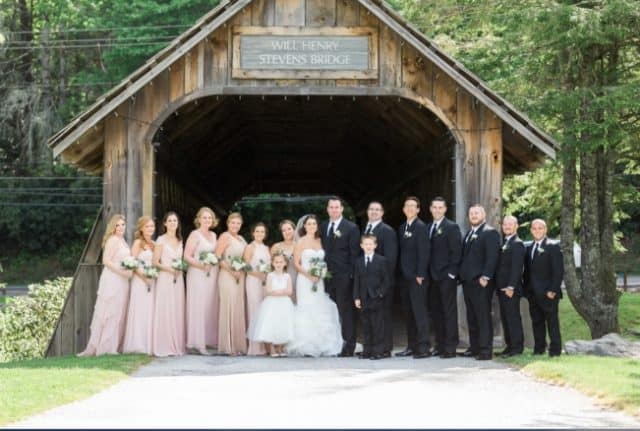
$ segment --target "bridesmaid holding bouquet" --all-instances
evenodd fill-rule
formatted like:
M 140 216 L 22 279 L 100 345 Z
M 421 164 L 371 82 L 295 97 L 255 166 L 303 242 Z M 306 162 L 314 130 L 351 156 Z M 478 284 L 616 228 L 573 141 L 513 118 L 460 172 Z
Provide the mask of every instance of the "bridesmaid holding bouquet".
M 112 216 L 107 225 L 102 245 L 104 250 L 102 260 L 104 267 L 99 282 L 98 292 L 90 329 L 90 337 L 86 349 L 77 356 L 93 356 L 105 354 L 117 354 L 123 341 L 129 295 L 129 282 L 133 274 L 133 268 L 137 266 L 137 262 L 131 256 L 131 252 L 124 238 L 126 225 L 124 216 L 117 214 Z
M 218 282 L 220 297 L 220 312 L 218 346 L 218 352 L 234 356 L 247 354 L 245 307 L 245 274 L 241 265 L 243 260 L 242 256 L 246 247 L 246 242 L 239 233 L 243 220 L 238 212 L 229 214 L 227 221 L 227 231 L 221 235 L 216 248 L 216 255 L 221 257 L 219 264 L 220 268 Z
M 207 346 L 214 348 L 218 346 L 219 297 L 218 292 L 218 267 L 212 264 L 217 260 L 214 253 L 217 243 L 216 234 L 210 230 L 218 225 L 218 221 L 213 210 L 207 207 L 201 207 L 196 215 L 194 222 L 196 228 L 188 237 L 185 248 L 185 259 L 189 265 L 187 273 L 187 348 L 195 350 L 203 355 L 208 355 Z
M 246 281 L 247 315 L 247 319 L 249 327 L 256 316 L 264 297 L 264 286 L 267 274 L 271 271 L 271 257 L 268 247 L 263 243 L 267 236 L 267 229 L 264 223 L 260 222 L 253 226 L 252 233 L 253 241 L 246 248 L 243 255 L 244 260 L 251 266 L 251 270 L 247 272 Z M 266 355 L 266 350 L 264 344 L 259 342 L 249 342 L 247 355 Z
M 157 239 L 153 258 L 154 265 L 160 270 L 156 283 L 156 298 L 153 325 L 153 354 L 160 357 L 169 356 L 177 356 L 185 354 L 185 294 L 183 273 L 184 265 L 182 260 L 183 250 L 181 231 L 178 217 L 175 212 L 168 212 L 163 219 L 164 234 Z
M 153 313 L 155 298 L 155 277 L 157 277 L 157 270 L 152 264 L 153 252 L 155 244 L 152 239 L 155 229 L 155 224 L 152 218 L 148 216 L 143 216 L 138 219 L 135 235 L 135 239 L 132 248 L 132 254 L 141 265 L 134 272 L 131 284 L 131 289 L 123 349 L 124 353 L 137 353 L 152 354 L 152 346 Z

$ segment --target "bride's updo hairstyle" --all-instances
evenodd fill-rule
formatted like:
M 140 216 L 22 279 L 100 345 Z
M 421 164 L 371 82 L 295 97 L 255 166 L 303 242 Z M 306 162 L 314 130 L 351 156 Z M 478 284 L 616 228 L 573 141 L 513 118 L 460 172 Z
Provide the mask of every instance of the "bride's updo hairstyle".
M 308 220 L 312 219 L 316 221 L 317 225 L 317 229 L 315 233 L 315 238 L 317 239 L 321 238 L 320 233 L 320 225 L 317 218 L 314 214 L 311 214 L 306 217 L 305 218 L 298 232 L 300 237 L 306 236 L 307 232 L 305 228 L 305 224 L 306 224 Z

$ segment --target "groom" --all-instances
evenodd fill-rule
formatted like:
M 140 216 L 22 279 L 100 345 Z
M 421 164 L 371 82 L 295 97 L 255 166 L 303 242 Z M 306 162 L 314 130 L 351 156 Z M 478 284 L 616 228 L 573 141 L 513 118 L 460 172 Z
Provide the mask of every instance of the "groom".
M 326 290 L 337 305 L 340 317 L 342 336 L 344 343 L 340 357 L 348 357 L 353 356 L 356 342 L 355 321 L 356 314 L 353 299 L 353 268 L 359 253 L 359 229 L 355 224 L 342 217 L 343 209 L 342 199 L 336 197 L 332 197 L 328 200 L 327 209 L 329 220 L 324 222 L 321 227 L 322 245 L 325 251 L 325 258 L 332 277 L 325 281 Z

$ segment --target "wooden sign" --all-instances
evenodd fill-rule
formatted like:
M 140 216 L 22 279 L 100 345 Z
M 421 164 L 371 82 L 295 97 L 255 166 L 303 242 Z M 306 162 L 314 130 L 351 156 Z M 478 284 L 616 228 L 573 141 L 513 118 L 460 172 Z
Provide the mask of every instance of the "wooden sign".
M 378 79 L 378 52 L 377 29 L 369 27 L 321 27 L 317 28 L 299 27 L 251 27 L 241 26 L 233 28 L 233 62 L 232 77 L 236 79 L 248 78 L 257 79 Z

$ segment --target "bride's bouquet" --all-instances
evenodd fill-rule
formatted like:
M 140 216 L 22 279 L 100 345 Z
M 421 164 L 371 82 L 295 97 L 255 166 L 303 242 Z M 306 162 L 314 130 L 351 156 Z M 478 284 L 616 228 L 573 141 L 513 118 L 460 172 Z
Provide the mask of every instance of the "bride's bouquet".
M 331 278 L 331 274 L 328 270 L 327 265 L 323 258 L 315 257 L 310 259 L 310 265 L 309 274 L 315 277 L 322 279 L 327 279 Z M 317 283 L 314 283 L 312 287 L 312 291 L 315 292 L 317 291 Z
M 131 256 L 127 257 L 121 261 L 121 267 L 126 270 L 135 270 L 140 266 L 140 262 L 135 258 Z
M 199 256 L 199 260 L 202 264 L 207 265 L 216 266 L 219 262 L 219 261 L 216 255 L 212 252 L 202 251 L 204 252 L 200 252 Z M 211 276 L 210 275 L 210 271 L 211 270 L 207 271 L 207 277 Z
M 183 273 L 187 271 L 188 267 L 188 264 L 184 259 L 178 258 L 172 260 L 171 268 L 177 271 L 183 272 Z M 174 275 L 173 283 L 175 284 L 177 282 L 177 278 L 175 274 Z
M 245 271 L 243 272 L 251 271 L 251 266 L 244 260 L 242 256 L 230 256 L 229 259 L 229 264 L 232 269 L 232 270 L 237 271 Z M 240 280 L 236 278 L 236 284 Z
M 159 273 L 157 268 L 153 266 L 148 265 L 150 266 L 145 265 L 144 267 L 143 265 L 143 276 L 149 279 L 155 279 L 158 277 Z M 151 284 L 147 284 L 147 291 L 150 292 L 151 288 Z

